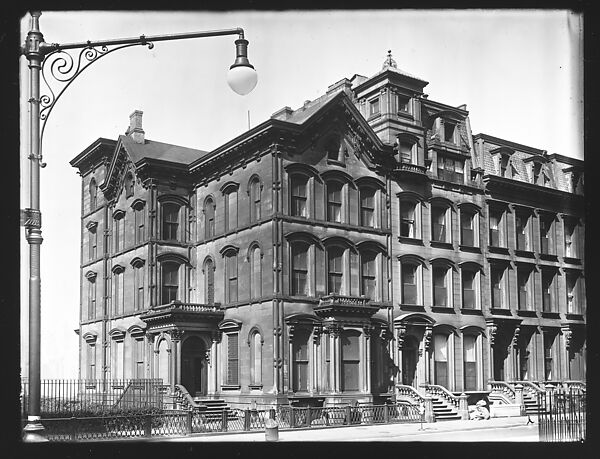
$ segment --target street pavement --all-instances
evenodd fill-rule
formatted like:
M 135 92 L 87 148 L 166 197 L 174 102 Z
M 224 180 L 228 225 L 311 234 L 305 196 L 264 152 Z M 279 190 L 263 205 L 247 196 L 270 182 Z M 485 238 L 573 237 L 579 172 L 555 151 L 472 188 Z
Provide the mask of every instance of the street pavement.
M 367 425 L 340 427 L 282 430 L 278 432 L 278 442 L 313 442 L 323 441 L 336 442 L 359 441 L 394 441 L 427 442 L 438 441 L 477 442 L 539 442 L 537 418 L 532 416 L 533 424 L 529 423 L 527 415 L 518 417 L 498 418 L 477 421 L 463 420 L 444 421 L 433 423 Z M 198 434 L 160 440 L 179 442 L 266 442 L 266 433 L 262 432 L 255 432 Z

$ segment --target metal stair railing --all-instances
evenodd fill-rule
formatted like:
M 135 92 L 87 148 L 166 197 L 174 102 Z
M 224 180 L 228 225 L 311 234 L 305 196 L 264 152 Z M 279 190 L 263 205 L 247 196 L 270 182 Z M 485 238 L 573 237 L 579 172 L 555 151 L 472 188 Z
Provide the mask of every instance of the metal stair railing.
M 439 385 L 423 384 L 420 386 L 423 387 L 428 395 L 435 396 L 442 398 L 458 411 L 460 409 L 459 400 L 461 399 L 450 392 L 444 387 Z
M 408 385 L 398 384 L 396 386 L 396 396 L 401 398 L 401 399 L 410 401 L 414 405 L 418 405 L 425 402 L 425 400 L 421 394 L 413 387 Z

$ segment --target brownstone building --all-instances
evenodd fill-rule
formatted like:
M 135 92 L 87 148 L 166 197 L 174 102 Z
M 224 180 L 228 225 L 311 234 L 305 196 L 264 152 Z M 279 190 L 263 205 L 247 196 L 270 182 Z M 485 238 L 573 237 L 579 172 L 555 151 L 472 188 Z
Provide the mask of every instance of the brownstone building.
M 488 391 L 488 381 L 585 381 L 585 332 L 583 162 L 484 134 L 472 135 L 466 106 L 454 107 L 429 99 L 423 91 L 428 82 L 399 70 L 390 55 L 379 73 L 369 78 L 357 75 L 331 85 L 325 94 L 295 110 L 285 106 L 269 119 L 211 152 L 146 140 L 140 111 L 133 112 L 127 132 L 114 140 L 100 138 L 70 162 L 82 175 L 80 378 L 161 378 L 173 393 L 183 387 L 195 397 L 223 399 L 230 403 L 272 403 L 333 404 L 352 400 L 380 402 L 406 393 L 406 389 L 440 386 L 455 394 Z

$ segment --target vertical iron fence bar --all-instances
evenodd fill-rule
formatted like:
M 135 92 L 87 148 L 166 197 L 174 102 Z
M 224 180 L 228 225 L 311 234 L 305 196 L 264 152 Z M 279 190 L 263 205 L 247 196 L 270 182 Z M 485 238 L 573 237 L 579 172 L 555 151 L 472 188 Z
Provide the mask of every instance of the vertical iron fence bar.
M 226 432 L 228 429 L 228 414 L 226 410 L 224 408 L 221 413 L 222 413 L 221 420 L 221 430 L 222 432 Z
M 70 420 L 70 438 L 73 442 L 74 441 L 77 439 L 77 420 L 75 417 L 71 417 Z
M 186 420 L 185 427 L 186 427 L 185 432 L 187 434 L 191 434 L 192 432 L 192 410 L 193 409 L 189 408 L 186 413 L 186 415 L 185 422 Z
M 308 406 L 305 410 L 305 427 L 310 427 L 311 423 L 310 416 L 311 412 L 311 408 L 309 407 Z

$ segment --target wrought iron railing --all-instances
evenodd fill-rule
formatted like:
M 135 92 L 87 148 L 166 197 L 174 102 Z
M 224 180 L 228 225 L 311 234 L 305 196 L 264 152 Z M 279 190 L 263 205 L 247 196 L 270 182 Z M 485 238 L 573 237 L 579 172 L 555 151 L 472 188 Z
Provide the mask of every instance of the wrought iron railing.
M 538 393 L 538 419 L 539 437 L 540 441 L 557 442 L 563 442 L 584 441 L 586 438 L 586 393 L 578 390 L 568 390 L 558 389 Z
M 413 404 L 418 405 L 421 403 L 424 403 L 425 400 L 413 386 L 397 384 L 396 387 L 396 394 L 397 398 L 408 400 Z
M 445 400 L 454 407 L 458 410 L 460 407 L 459 405 L 460 397 L 456 396 L 450 392 L 444 387 L 439 385 L 423 384 L 422 386 L 424 387 L 427 394 L 429 395 L 436 396 Z

